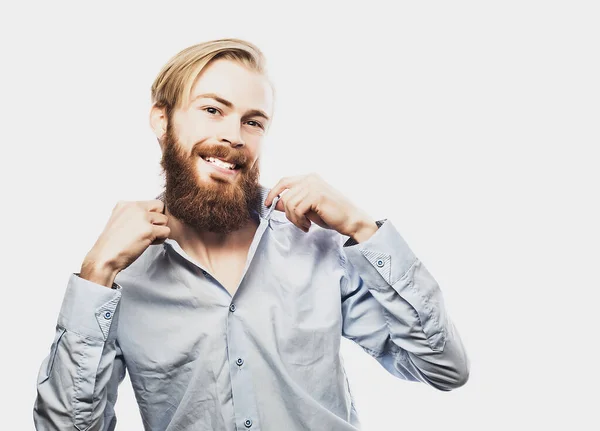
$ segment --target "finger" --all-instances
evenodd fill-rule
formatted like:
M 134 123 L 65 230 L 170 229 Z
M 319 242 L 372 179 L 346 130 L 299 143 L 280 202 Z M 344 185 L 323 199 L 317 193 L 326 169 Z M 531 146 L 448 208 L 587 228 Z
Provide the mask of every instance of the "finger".
M 301 199 L 297 203 L 294 211 L 298 218 L 298 220 L 308 229 L 312 226 L 311 219 L 311 215 L 316 214 L 313 210 L 314 205 L 314 201 L 311 197 L 310 192 L 305 192 Z
M 161 213 L 152 211 L 149 211 L 147 214 L 148 219 L 152 224 L 157 225 L 166 225 L 168 221 L 168 216 L 165 215 Z
M 299 182 L 299 180 L 304 176 L 295 176 L 291 177 L 285 177 L 279 180 L 279 181 L 270 191 L 267 196 L 265 200 L 265 205 L 270 206 L 274 198 L 287 188 L 291 188 L 292 187 Z
M 152 199 L 154 200 L 142 201 L 139 202 L 142 207 L 148 211 L 150 211 L 162 213 L 164 212 L 164 202 L 160 200 L 156 199 Z
M 300 212 L 310 221 L 322 227 L 328 229 L 332 229 L 321 217 L 316 210 L 317 210 L 321 195 L 313 190 L 311 194 L 302 201 L 298 210 Z
M 332 229 L 318 214 L 318 213 L 314 211 L 310 211 L 307 215 L 307 218 L 313 222 L 323 228 L 328 229 Z
M 289 193 L 291 196 L 288 197 L 287 203 L 290 208 L 297 223 L 302 226 L 308 230 L 311 224 L 310 220 L 306 217 L 306 213 L 310 211 L 312 204 L 309 191 L 305 189 L 300 189 L 292 195 Z
M 286 193 L 284 198 L 283 198 L 286 215 L 289 220 L 298 227 L 305 232 L 307 232 L 310 226 L 310 222 L 303 214 L 297 210 L 308 193 L 304 190 L 300 189 L 296 189 Z
M 151 244 L 154 245 L 160 244 L 162 243 L 169 237 L 170 233 L 170 228 L 166 226 L 158 225 L 153 225 L 153 234 L 155 238 L 152 242 Z
M 281 211 L 285 211 L 284 202 L 282 199 L 285 194 L 290 192 L 291 189 L 286 189 L 282 191 L 280 195 L 280 198 L 275 207 L 275 210 Z
M 296 226 L 300 229 L 305 232 L 307 232 L 307 228 L 300 223 L 295 216 L 295 215 L 291 209 L 288 205 L 285 205 L 285 209 L 286 217 Z

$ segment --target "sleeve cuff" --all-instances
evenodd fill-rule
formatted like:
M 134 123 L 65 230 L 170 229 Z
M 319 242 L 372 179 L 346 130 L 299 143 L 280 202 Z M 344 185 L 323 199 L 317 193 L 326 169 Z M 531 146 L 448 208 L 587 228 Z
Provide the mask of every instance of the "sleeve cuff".
M 85 336 L 106 341 L 111 333 L 110 329 L 116 318 L 117 309 L 121 296 L 121 286 L 115 283 L 111 289 L 80 277 L 78 273 L 72 273 L 69 279 L 58 320 L 58 324 L 67 330 Z
M 416 256 L 390 220 L 386 220 L 375 233 L 368 240 L 350 247 L 344 248 L 344 252 L 351 264 L 355 266 L 361 276 L 368 286 L 376 288 L 392 285 L 402 277 L 416 260 Z

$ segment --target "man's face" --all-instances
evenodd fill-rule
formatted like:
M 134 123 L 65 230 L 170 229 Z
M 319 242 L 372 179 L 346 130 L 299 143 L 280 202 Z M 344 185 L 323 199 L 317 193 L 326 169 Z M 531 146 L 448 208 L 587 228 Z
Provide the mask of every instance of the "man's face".
M 162 167 L 166 176 L 165 202 L 170 213 L 194 229 L 225 233 L 239 229 L 248 221 L 249 209 L 259 206 L 259 157 L 262 140 L 269 125 L 269 118 L 272 114 L 272 90 L 266 77 L 249 70 L 237 63 L 226 60 L 217 60 L 206 67 L 194 84 L 188 105 L 174 111 L 168 124 L 163 143 Z

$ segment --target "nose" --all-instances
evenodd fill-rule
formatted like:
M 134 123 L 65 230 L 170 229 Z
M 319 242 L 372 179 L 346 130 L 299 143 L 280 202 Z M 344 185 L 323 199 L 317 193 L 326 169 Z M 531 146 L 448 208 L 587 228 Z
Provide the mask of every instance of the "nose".
M 217 137 L 220 142 L 227 143 L 231 146 L 235 148 L 243 147 L 245 143 L 241 134 L 241 128 L 240 123 L 237 119 L 232 117 L 222 122 L 222 126 Z

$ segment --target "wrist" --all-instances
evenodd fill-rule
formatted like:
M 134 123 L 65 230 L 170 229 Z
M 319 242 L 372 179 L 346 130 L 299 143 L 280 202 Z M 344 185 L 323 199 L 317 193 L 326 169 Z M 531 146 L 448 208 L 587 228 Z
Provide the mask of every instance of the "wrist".
M 119 271 L 111 264 L 109 262 L 91 259 L 87 256 L 81 267 L 79 276 L 82 278 L 97 284 L 112 288 L 115 278 Z
M 369 239 L 378 229 L 378 225 L 374 220 L 369 217 L 365 216 L 358 219 L 352 226 L 349 236 L 359 243 L 363 242 Z

